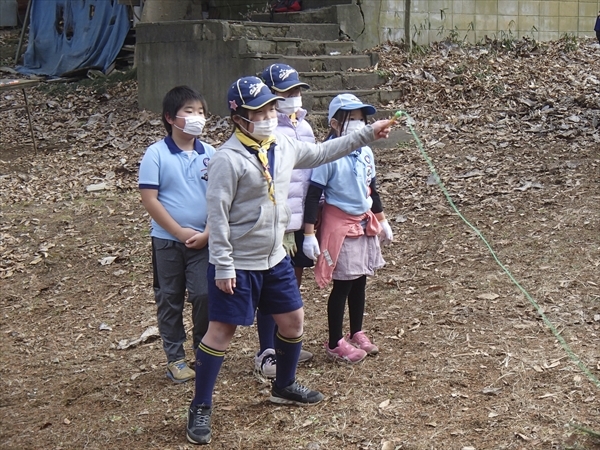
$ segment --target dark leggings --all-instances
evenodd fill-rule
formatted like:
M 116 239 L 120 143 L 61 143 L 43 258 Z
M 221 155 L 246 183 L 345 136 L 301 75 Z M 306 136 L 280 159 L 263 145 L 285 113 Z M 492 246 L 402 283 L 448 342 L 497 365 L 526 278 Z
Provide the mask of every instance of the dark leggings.
M 362 325 L 365 303 L 366 274 L 354 280 L 333 280 L 333 287 L 329 297 L 327 309 L 328 315 L 329 337 L 329 348 L 332 349 L 336 348 L 339 340 L 343 338 L 343 323 L 346 301 L 348 298 L 348 306 L 350 322 L 350 336 L 357 332 L 362 330 Z

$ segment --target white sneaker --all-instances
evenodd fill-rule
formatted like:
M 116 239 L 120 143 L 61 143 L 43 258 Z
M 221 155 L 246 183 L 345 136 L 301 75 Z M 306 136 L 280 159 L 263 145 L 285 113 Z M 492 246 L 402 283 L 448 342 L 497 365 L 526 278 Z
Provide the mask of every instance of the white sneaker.
M 269 349 L 265 350 L 261 355 L 255 356 L 255 367 L 254 372 L 256 376 L 260 379 L 274 379 L 276 375 L 276 355 L 274 349 Z
M 306 362 L 312 359 L 313 358 L 313 354 L 312 353 L 302 349 L 300 352 L 299 358 L 298 362 L 301 363 Z

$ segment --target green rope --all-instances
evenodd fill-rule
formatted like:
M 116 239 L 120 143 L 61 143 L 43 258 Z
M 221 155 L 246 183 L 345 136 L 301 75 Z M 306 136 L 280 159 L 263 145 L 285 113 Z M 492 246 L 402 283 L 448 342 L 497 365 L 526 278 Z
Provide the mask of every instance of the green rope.
M 546 325 L 552 332 L 563 348 L 568 355 L 595 385 L 600 389 L 600 381 L 590 371 L 587 367 L 572 350 L 540 307 L 524 288 L 520 285 L 507 268 L 501 263 L 496 254 L 490 245 L 479 230 L 468 221 L 460 212 L 455 205 L 436 171 L 434 166 L 431 160 L 425 151 L 421 142 L 417 134 L 413 128 L 414 120 L 404 111 L 397 111 L 392 120 L 395 122 L 403 116 L 407 118 L 406 123 L 416 141 L 421 154 L 427 163 L 438 185 L 441 189 L 452 208 L 458 215 L 477 235 L 484 243 L 496 262 L 525 296 L 533 306 L 541 317 Z

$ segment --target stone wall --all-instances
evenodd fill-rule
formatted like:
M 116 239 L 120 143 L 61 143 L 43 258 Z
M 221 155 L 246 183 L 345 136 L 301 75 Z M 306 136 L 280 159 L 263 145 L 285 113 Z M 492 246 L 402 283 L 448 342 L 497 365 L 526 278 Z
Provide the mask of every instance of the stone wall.
M 219 114 L 226 113 L 226 93 L 232 78 L 237 74 L 244 72 L 238 55 L 239 51 L 237 42 L 229 40 L 230 30 L 226 23 L 219 21 L 189 21 L 146 23 L 137 24 L 136 39 L 138 90 L 138 101 L 140 108 L 159 112 L 162 108 L 162 99 L 168 90 L 177 85 L 186 84 L 200 91 L 206 98 L 210 111 Z
M 160 112 L 162 107 L 162 99 L 167 91 L 177 85 L 186 84 L 200 91 L 207 100 L 209 111 L 222 116 L 228 114 L 227 91 L 233 81 L 242 76 L 258 74 L 268 65 L 278 61 L 286 62 L 285 47 L 288 43 L 304 39 L 311 39 L 327 41 L 337 38 L 337 25 L 324 25 L 315 29 L 306 24 L 268 24 L 256 22 L 233 22 L 217 20 L 182 20 L 169 22 L 139 23 L 136 28 L 136 48 L 138 91 L 138 103 L 140 108 Z M 314 70 L 309 59 L 292 63 L 300 71 Z M 370 59 L 363 55 L 350 55 L 344 57 L 346 61 L 354 56 L 370 62 L 358 66 L 352 60 L 352 67 L 362 67 L 371 63 Z M 333 62 L 339 62 L 343 60 L 335 58 Z M 345 70 L 345 66 L 335 70 Z M 295 58 L 293 53 L 289 58 Z
M 477 42 L 485 38 L 523 37 L 528 36 L 542 41 L 558 39 L 565 35 L 573 35 L 579 37 L 594 36 L 593 28 L 600 6 L 600 0 L 411 0 L 410 17 L 410 33 L 412 40 L 422 45 L 441 40 L 453 34 L 456 39 Z M 360 4 L 365 20 L 366 36 L 358 41 L 364 49 L 390 40 L 396 42 L 404 40 L 405 0 L 363 0 Z

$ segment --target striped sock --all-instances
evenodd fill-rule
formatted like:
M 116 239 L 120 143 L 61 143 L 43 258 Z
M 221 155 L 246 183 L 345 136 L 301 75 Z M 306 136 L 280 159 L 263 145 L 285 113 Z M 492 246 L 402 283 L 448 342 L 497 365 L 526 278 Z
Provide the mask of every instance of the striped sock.
M 302 335 L 296 338 L 288 338 L 284 337 L 277 331 L 275 338 L 275 348 L 277 361 L 276 370 L 276 378 L 274 382 L 278 388 L 284 388 L 292 384 L 295 380 L 296 371 L 299 357 L 302 346 Z
M 212 406 L 212 395 L 216 381 L 218 375 L 226 352 L 213 349 L 207 346 L 201 342 L 197 350 L 195 368 L 196 375 L 195 382 L 195 395 L 192 404 L 194 406 L 204 404 L 202 405 Z
M 259 341 L 260 348 L 257 356 L 261 355 L 266 349 L 274 349 L 274 337 L 276 333 L 276 325 L 272 315 L 268 315 L 264 314 L 257 308 L 256 315 L 257 329 L 258 333 Z

